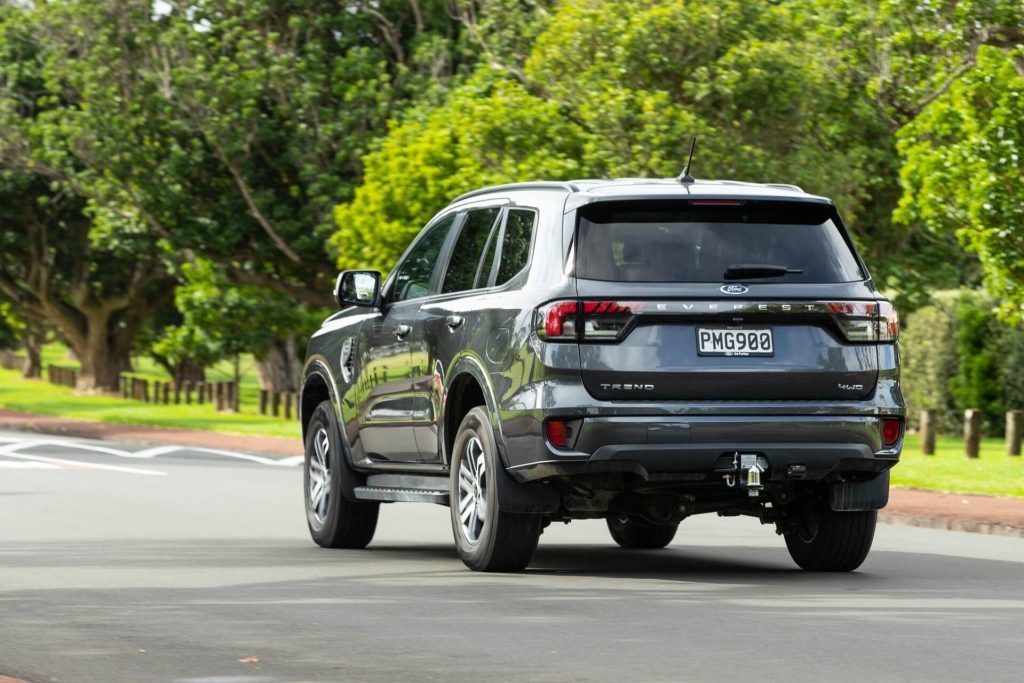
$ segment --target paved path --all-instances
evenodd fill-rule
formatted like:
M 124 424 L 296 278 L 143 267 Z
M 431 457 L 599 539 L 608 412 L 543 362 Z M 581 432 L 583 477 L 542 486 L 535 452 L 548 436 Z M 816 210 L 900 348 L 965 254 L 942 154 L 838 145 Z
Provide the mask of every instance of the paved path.
M 376 540 L 367 551 L 326 551 L 311 545 L 305 528 L 300 491 L 301 472 L 294 461 L 242 457 L 226 452 L 131 447 L 0 432 L 0 674 L 33 681 L 298 681 L 323 680 L 680 681 L 724 680 L 907 681 L 1019 680 L 1024 666 L 1024 543 L 1022 539 L 880 525 L 873 553 L 860 571 L 849 575 L 814 575 L 796 571 L 777 536 L 754 520 L 701 517 L 685 522 L 674 544 L 664 551 L 626 551 L 613 547 L 600 521 L 549 527 L 531 569 L 521 575 L 480 575 L 465 570 L 453 552 L 446 508 L 395 504 L 384 508 Z

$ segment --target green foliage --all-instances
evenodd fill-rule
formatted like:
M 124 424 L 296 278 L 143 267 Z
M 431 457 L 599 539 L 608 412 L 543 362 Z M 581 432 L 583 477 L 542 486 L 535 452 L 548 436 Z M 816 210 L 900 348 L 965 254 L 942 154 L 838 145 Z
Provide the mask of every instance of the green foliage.
M 161 337 L 153 343 L 153 351 L 174 365 L 187 359 L 205 366 L 249 352 L 260 359 L 275 339 L 287 338 L 299 330 L 314 329 L 316 322 L 324 317 L 322 310 L 309 311 L 297 306 L 289 298 L 254 287 L 235 286 L 210 262 L 200 260 L 182 267 L 185 283 L 175 291 L 175 304 L 182 317 L 181 325 L 165 327 Z
M 540 177 L 568 177 L 581 172 L 577 160 L 583 150 L 576 127 L 564 118 L 558 106 L 530 93 L 520 84 L 504 79 L 485 69 L 451 94 L 445 107 L 418 112 L 394 127 L 378 149 L 365 157 L 366 179 L 352 202 L 338 206 L 335 215 L 339 229 L 332 239 L 341 268 L 371 267 L 387 272 L 426 220 L 448 201 L 463 192 L 479 186 Z
M 429 102 L 399 120 L 365 161 L 365 179 L 352 201 L 340 205 L 334 214 L 339 227 L 333 239 L 341 267 L 371 266 L 387 271 L 423 222 L 460 191 L 498 182 L 579 177 L 674 176 L 680 172 L 689 135 L 700 136 L 695 167 L 698 176 L 796 183 L 836 199 L 872 264 L 880 263 L 878 281 L 918 306 L 930 287 L 959 284 L 967 279 L 956 242 L 891 227 L 890 215 L 897 199 L 897 156 L 891 120 L 884 109 L 864 97 L 872 65 L 858 47 L 859 35 L 835 28 L 840 9 L 807 2 L 762 3 L 751 0 L 719 2 L 632 0 L 568 0 L 558 3 L 528 52 L 512 58 L 523 62 L 522 70 L 481 66 L 470 81 L 452 91 L 444 103 Z M 879 19 L 852 7 L 843 19 L 862 28 Z
M 958 371 L 952 380 L 950 388 L 956 406 L 961 413 L 968 408 L 977 408 L 983 412 L 986 432 L 992 433 L 1003 424 L 1005 409 L 1003 386 L 1000 381 L 1001 352 L 1004 339 L 1011 332 L 996 317 L 991 302 L 987 297 L 966 291 L 958 299 L 955 306 L 956 327 L 955 338 Z
M 20 329 L 21 327 L 20 322 L 14 314 L 10 303 L 0 300 L 0 350 L 14 349 L 18 346 Z
M 1024 380 L 1019 376 L 1024 358 L 1024 328 L 1016 324 L 1008 324 L 997 316 L 994 301 L 981 291 L 939 292 L 934 297 L 936 304 L 923 307 L 909 316 L 900 343 L 903 366 L 902 378 L 909 420 L 916 425 L 919 410 L 927 408 L 935 410 L 937 431 L 951 433 L 960 430 L 964 409 L 982 409 L 985 432 L 996 435 L 1003 427 L 1006 409 L 1024 409 Z
M 965 247 L 979 256 L 989 288 L 997 295 L 1004 314 L 1015 320 L 1024 319 L 1024 173 L 1021 168 L 1024 151 L 1024 78 L 1018 72 L 1014 59 L 1024 60 L 1024 48 L 1018 48 L 1016 57 L 991 48 L 982 48 L 978 54 L 978 66 L 951 86 L 948 93 L 936 100 L 899 133 L 899 148 L 904 161 L 901 176 L 904 192 L 896 218 L 906 223 L 919 223 L 936 235 L 955 235 Z
M 902 364 L 902 386 L 907 405 L 908 421 L 915 426 L 921 409 L 930 409 L 935 411 L 936 428 L 938 432 L 951 433 L 959 428 L 961 421 L 951 390 L 951 381 L 957 375 L 958 363 L 956 340 L 956 316 L 952 308 L 957 296 L 957 292 L 946 292 L 934 295 L 935 304 L 922 307 L 906 317 L 904 328 L 901 334 L 900 349 Z

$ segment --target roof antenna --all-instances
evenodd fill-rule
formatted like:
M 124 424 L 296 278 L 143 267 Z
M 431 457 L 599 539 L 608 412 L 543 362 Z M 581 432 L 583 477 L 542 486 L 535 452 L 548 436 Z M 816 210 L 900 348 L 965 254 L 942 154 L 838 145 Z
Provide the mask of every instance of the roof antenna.
M 696 136 L 693 136 L 691 140 L 691 146 L 687 163 L 681 174 L 675 179 L 682 184 L 691 184 L 695 182 L 695 178 L 690 173 L 690 169 L 696 141 Z

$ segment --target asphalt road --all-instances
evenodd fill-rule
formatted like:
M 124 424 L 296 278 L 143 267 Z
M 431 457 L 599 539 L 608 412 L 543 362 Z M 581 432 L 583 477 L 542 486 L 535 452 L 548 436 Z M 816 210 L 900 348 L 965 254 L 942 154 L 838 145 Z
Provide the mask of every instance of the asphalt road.
M 302 509 L 301 472 L 295 461 L 243 460 L 233 454 L 133 447 L 0 433 L 0 674 L 34 681 L 170 681 L 235 682 L 324 680 L 481 681 L 669 681 L 718 680 L 915 681 L 1020 680 L 1024 666 L 1024 544 L 1020 539 L 880 525 L 873 552 L 859 573 L 817 576 L 796 570 L 777 535 L 753 520 L 700 517 L 684 522 L 676 541 L 665 551 L 624 551 L 613 546 L 601 521 L 549 526 L 530 570 L 520 575 L 486 575 L 467 572 L 453 551 L 446 508 L 411 504 L 385 505 L 375 541 L 365 552 L 317 549 L 308 538 Z

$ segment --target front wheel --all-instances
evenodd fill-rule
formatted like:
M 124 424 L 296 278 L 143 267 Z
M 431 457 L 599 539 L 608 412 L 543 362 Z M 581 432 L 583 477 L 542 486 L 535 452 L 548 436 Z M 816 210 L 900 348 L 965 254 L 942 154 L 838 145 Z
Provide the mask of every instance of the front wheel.
M 607 525 L 613 539 L 621 547 L 631 549 L 658 549 L 666 547 L 673 540 L 678 528 L 678 524 L 654 525 L 635 520 L 625 515 L 615 515 L 607 517 Z
M 331 401 L 324 401 L 315 409 L 308 427 L 305 447 L 304 482 L 306 516 L 311 537 L 319 546 L 331 548 L 365 548 L 373 538 L 378 520 L 379 502 L 356 502 L 347 500 L 343 493 L 342 478 L 351 475 L 344 458 L 339 430 Z
M 805 507 L 799 524 L 785 535 L 786 545 L 793 560 L 804 570 L 824 572 L 848 572 L 857 569 L 867 557 L 872 544 L 877 521 L 877 511 L 833 511 L 825 501 L 817 501 Z
M 476 407 L 469 412 L 463 420 L 455 437 L 450 466 L 450 498 L 451 518 L 457 551 L 466 566 L 475 571 L 502 572 L 520 571 L 528 565 L 537 546 L 542 525 L 542 517 L 534 514 L 514 514 L 502 510 L 499 488 L 493 474 L 502 466 L 497 453 L 496 443 L 486 408 Z

